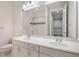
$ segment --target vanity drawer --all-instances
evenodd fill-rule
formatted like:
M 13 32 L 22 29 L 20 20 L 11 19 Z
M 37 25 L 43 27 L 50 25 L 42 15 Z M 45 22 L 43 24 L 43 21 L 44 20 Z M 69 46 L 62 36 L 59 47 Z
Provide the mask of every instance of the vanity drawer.
M 78 54 L 74 54 L 69 52 L 61 51 L 62 50 L 53 49 L 45 47 L 40 47 L 40 53 L 42 53 L 48 55 L 52 57 L 79 57 L 79 55 Z
M 28 43 L 15 40 L 13 40 L 12 43 L 16 45 L 21 47 L 28 48 Z
M 40 57 L 51 57 L 45 54 L 41 53 L 40 53 Z
M 29 44 L 29 49 L 35 51 L 39 52 L 38 51 L 38 48 L 40 47 L 34 44 Z

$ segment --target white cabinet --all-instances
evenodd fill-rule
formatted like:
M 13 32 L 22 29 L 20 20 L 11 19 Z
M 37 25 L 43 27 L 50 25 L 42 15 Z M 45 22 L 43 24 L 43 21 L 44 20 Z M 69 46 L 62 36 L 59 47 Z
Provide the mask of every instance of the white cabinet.
M 21 47 L 28 48 L 28 44 L 25 42 L 23 42 L 18 40 L 14 40 L 11 42 L 15 45 L 12 46 L 16 45 Z
M 15 45 L 13 45 L 12 56 L 21 57 L 28 56 L 28 50 L 29 49 L 25 48 Z
M 28 56 L 28 44 L 24 42 L 22 42 L 18 40 L 13 40 L 12 43 L 13 43 L 12 46 L 12 56 L 20 57 L 27 56 Z
M 38 52 L 39 46 L 34 44 L 29 44 L 29 49 L 34 51 Z
M 44 47 L 40 47 L 40 53 L 42 53 L 51 57 L 78 57 L 79 55 L 77 54 L 75 54 L 67 52 L 61 50 L 50 48 Z
M 17 56 L 18 51 L 17 50 L 18 46 L 17 46 L 13 44 L 12 47 L 12 56 Z
M 29 57 L 38 57 L 38 52 L 31 50 L 29 50 Z
M 26 56 L 33 57 L 38 57 L 38 46 L 33 44 L 29 44 L 24 42 L 18 41 L 13 41 L 13 44 L 12 49 L 13 47 L 12 52 L 12 56 L 21 57 L 28 57 Z
M 68 52 L 63 50 L 51 48 L 46 47 L 34 44 L 25 42 L 17 41 L 19 40 L 15 41 L 14 39 L 12 47 L 12 56 L 17 57 L 79 57 L 79 54 L 71 53 L 73 52 Z M 15 44 L 15 42 L 16 42 L 16 43 Z
M 38 57 L 39 55 L 38 47 L 39 48 L 38 46 L 33 44 L 29 44 L 29 56 L 34 57 Z
M 40 53 L 40 57 L 51 57 L 45 54 L 41 53 Z

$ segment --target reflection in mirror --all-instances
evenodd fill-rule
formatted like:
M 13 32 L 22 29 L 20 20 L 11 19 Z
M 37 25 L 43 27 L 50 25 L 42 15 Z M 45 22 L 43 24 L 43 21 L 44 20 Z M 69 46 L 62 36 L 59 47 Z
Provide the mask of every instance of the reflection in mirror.
M 49 32 L 51 36 L 58 36 L 63 37 L 67 37 L 68 31 L 67 33 L 68 28 L 67 24 L 68 22 L 66 21 L 68 21 L 66 13 L 67 15 L 67 11 L 63 11 L 68 9 L 66 9 L 66 7 L 65 9 L 61 9 L 53 10 L 50 11 L 50 23 L 49 21 L 50 26 L 48 27 L 50 27 L 50 31 Z
M 75 15 L 76 11 L 75 13 L 76 7 L 76 3 L 71 1 L 64 1 L 56 2 L 49 4 L 45 4 L 45 3 L 43 0 L 44 4 L 43 3 L 41 7 L 40 5 L 38 6 L 40 7 L 32 8 L 28 10 L 23 11 L 23 16 L 24 24 L 23 22 L 24 26 L 23 24 L 24 28 L 24 31 L 25 35 L 28 35 L 27 33 L 32 36 L 34 35 L 35 36 L 47 36 L 62 37 L 66 37 L 75 38 L 76 40 L 76 27 L 75 29 L 76 25 L 76 19 Z M 40 3 L 38 2 L 39 5 Z M 74 6 L 73 8 L 71 7 Z M 74 25 L 73 23 L 74 21 Z
M 63 36 L 62 30 L 63 31 L 62 27 L 63 25 L 62 26 L 63 15 L 63 11 L 61 10 L 57 11 L 52 12 L 52 22 L 53 20 L 52 25 L 53 26 L 52 29 L 54 29 L 50 32 L 52 32 L 52 36 Z
M 68 37 L 68 16 L 67 18 L 68 14 L 67 16 L 68 12 L 67 13 L 68 9 L 67 6 L 68 8 L 68 3 L 66 2 L 57 2 L 54 4 L 51 5 L 53 6 L 49 5 L 48 8 L 48 35 L 50 36 L 54 36 L 59 37 L 57 36 L 62 37 Z M 62 5 L 62 3 L 63 3 L 63 4 Z

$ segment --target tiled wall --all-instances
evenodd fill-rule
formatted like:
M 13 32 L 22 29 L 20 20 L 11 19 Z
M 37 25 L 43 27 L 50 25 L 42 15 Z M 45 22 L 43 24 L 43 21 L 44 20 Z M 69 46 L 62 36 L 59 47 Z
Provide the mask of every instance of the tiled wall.
M 29 13 L 27 13 L 28 11 L 25 13 L 24 14 L 24 32 L 26 35 L 28 26 L 29 23 L 34 23 L 36 24 L 31 24 L 29 25 L 31 33 L 31 35 L 46 35 L 46 27 L 45 23 L 46 25 L 45 21 L 46 23 L 45 16 L 45 8 L 41 7 L 37 10 L 37 9 L 30 10 Z M 37 24 L 39 23 L 44 23 L 42 24 Z M 32 13 L 29 15 L 27 14 Z M 31 17 L 31 15 L 32 15 L 32 16 Z M 27 23 L 28 23 L 28 24 L 27 25 Z

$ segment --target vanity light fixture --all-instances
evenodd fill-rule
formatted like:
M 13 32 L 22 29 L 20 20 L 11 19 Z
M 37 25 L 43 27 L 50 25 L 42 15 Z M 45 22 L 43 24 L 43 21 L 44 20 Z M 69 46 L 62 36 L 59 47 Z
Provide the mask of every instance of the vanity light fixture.
M 29 1 L 25 2 L 25 4 L 23 4 L 22 8 L 24 11 L 29 10 L 34 8 L 39 7 L 39 6 L 38 2 L 34 1 Z
M 27 1 L 23 4 L 22 8 L 25 12 L 26 11 L 37 7 L 47 5 L 55 2 L 57 1 Z

